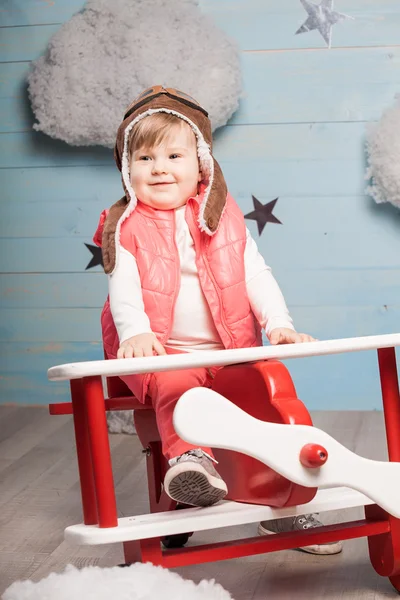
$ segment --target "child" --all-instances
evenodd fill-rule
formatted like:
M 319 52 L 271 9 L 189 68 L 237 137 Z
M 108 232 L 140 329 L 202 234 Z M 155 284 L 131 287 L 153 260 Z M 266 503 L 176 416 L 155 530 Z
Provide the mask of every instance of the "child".
M 279 288 L 245 225 L 244 217 L 227 189 L 221 169 L 211 154 L 212 138 L 208 114 L 193 98 L 173 89 L 156 86 L 143 92 L 129 107 L 118 130 L 115 148 L 115 158 L 122 175 L 125 196 L 103 214 L 94 241 L 102 246 L 104 267 L 109 277 L 109 296 L 102 313 L 103 342 L 108 358 L 124 358 L 150 356 L 159 354 L 257 346 L 261 344 L 261 327 L 272 344 L 312 341 L 310 336 L 296 332 Z M 210 448 L 196 448 L 180 439 L 174 429 L 172 419 L 175 404 L 185 391 L 196 386 L 210 387 L 217 368 L 187 370 L 121 377 L 141 403 L 150 400 L 155 410 L 163 451 L 170 464 L 164 483 L 165 492 L 179 503 L 200 506 L 212 505 L 226 495 L 227 487 L 215 468 L 215 461 Z M 261 524 L 262 533 L 282 527 L 283 520 Z M 301 527 L 319 525 L 313 516 L 302 517 Z M 284 527 L 289 530 L 300 526 L 298 517 Z

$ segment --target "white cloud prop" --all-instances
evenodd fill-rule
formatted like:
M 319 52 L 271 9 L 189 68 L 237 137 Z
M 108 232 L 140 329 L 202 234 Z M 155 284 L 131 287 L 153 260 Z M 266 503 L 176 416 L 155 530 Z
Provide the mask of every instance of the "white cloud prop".
M 116 131 L 127 106 L 144 88 L 158 84 L 177 88 L 193 96 L 208 110 L 214 130 L 225 124 L 237 108 L 241 89 L 241 77 L 238 47 L 197 7 L 197 0 L 88 0 L 83 11 L 73 16 L 50 40 L 46 54 L 33 63 L 28 79 L 28 87 L 32 106 L 37 122 L 33 128 L 73 145 L 101 145 L 110 147 L 114 145 Z
M 400 209 L 400 96 L 398 96 L 395 105 L 392 106 L 385 110 L 379 122 L 373 124 L 369 124 L 367 128 L 367 140 L 368 166 L 366 174 L 366 179 L 372 179 L 371 184 L 367 189 L 367 193 L 371 195 L 377 203 L 390 202 Z

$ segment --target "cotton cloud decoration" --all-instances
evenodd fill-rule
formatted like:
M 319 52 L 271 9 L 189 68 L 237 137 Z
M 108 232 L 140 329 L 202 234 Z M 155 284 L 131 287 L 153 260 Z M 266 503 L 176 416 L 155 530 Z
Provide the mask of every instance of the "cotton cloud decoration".
M 214 130 L 225 124 L 237 108 L 241 90 L 241 77 L 238 47 L 199 9 L 197 0 L 88 0 L 83 11 L 73 16 L 51 39 L 45 54 L 33 63 L 28 79 L 28 86 L 32 107 L 36 118 L 35 129 L 73 145 L 102 145 L 111 148 L 114 144 L 116 131 L 127 105 L 145 88 L 157 84 L 178 88 L 194 97 L 208 110 Z
M 234 600 L 229 592 L 213 580 L 202 580 L 198 583 L 184 578 L 177 573 L 168 570 L 160 566 L 155 566 L 150 563 L 135 563 L 124 568 L 118 567 L 101 568 L 97 566 L 89 566 L 79 569 L 70 564 L 60 573 L 53 572 L 38 582 L 27 580 L 14 582 L 4 593 L 1 598 L 5 600 L 75 600 L 79 598 L 87 600 L 108 600 L 112 598 L 120 600 Z
M 390 202 L 400 209 L 400 96 L 398 96 L 395 104 L 385 110 L 379 122 L 373 124 L 369 124 L 367 130 L 367 140 L 368 166 L 366 174 L 366 178 L 371 179 L 371 185 L 367 188 L 367 192 L 372 196 L 377 203 Z

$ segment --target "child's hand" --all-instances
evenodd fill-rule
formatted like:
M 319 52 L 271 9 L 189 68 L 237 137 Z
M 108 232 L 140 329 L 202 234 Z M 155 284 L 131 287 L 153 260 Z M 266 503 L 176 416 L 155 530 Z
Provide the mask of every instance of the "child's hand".
M 316 341 L 312 336 L 294 331 L 288 328 L 274 328 L 270 333 L 268 337 L 271 345 L 287 344 L 298 343 L 302 343 Z
M 154 354 L 165 355 L 166 351 L 155 335 L 152 333 L 144 333 L 133 336 L 122 342 L 118 350 L 117 357 L 118 358 L 147 357 L 153 356 Z

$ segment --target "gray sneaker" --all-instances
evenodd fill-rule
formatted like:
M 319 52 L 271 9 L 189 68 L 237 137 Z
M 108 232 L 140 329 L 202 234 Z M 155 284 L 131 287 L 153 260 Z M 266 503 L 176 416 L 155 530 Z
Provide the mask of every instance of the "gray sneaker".
M 315 514 L 306 514 L 301 516 L 285 518 L 261 522 L 258 527 L 258 531 L 259 535 L 263 535 L 300 530 L 306 530 L 310 528 L 323 527 L 323 523 L 318 520 Z M 308 553 L 320 555 L 331 555 L 340 553 L 343 548 L 343 543 L 340 541 L 323 544 L 316 544 L 297 548 L 297 550 L 301 550 Z
M 172 465 L 167 472 L 164 481 L 164 488 L 169 497 L 181 504 L 203 507 L 213 505 L 222 499 L 227 493 L 227 486 L 214 467 L 213 462 L 207 455 L 200 450 L 191 450 L 173 460 Z

